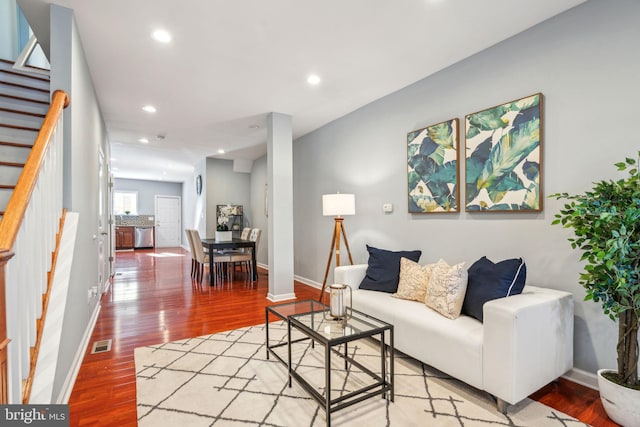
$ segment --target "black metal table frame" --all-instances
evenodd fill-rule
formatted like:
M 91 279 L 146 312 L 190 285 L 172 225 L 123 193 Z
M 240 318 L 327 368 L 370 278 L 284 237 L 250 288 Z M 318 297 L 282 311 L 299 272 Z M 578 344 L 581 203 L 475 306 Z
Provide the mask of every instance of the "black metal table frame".
M 288 361 L 284 359 L 276 352 L 273 349 L 284 346 L 290 345 L 289 340 L 272 345 L 270 345 L 269 330 L 269 312 L 284 321 L 288 323 L 288 317 L 275 310 L 279 307 L 291 305 L 305 302 L 316 304 L 325 307 L 324 305 L 314 300 L 299 301 L 301 302 L 278 304 L 265 307 L 265 321 L 266 343 L 266 358 L 269 359 L 271 354 L 277 358 L 283 364 L 288 367 Z M 293 343 L 308 340 L 308 337 L 306 337 L 290 341 Z M 314 347 L 314 343 L 312 341 L 312 347 Z
M 275 311 L 278 305 L 266 308 L 266 334 L 267 360 L 270 352 L 281 362 L 287 366 L 289 375 L 289 387 L 291 387 L 293 378 L 325 409 L 327 426 L 330 426 L 331 413 L 347 407 L 379 394 L 384 398 L 389 392 L 389 400 L 394 402 L 394 326 L 356 310 L 352 310 L 354 314 L 359 316 L 361 321 L 371 319 L 386 325 L 381 327 L 372 326 L 371 330 L 334 339 L 328 339 L 298 320 L 297 317 L 318 313 L 325 310 L 303 313 L 299 313 L 285 316 Z M 291 351 L 292 344 L 310 339 L 312 340 L 312 347 L 316 341 L 325 347 L 325 395 L 321 394 L 297 372 L 293 369 Z M 373 383 L 331 400 L 331 356 L 332 352 L 345 360 L 345 370 L 349 370 L 349 363 L 359 368 L 374 379 Z M 380 334 L 380 344 L 381 376 L 361 364 L 353 358 L 348 356 L 348 343 L 367 338 L 373 338 Z M 287 325 L 287 341 L 269 346 L 268 318 L 269 312 L 286 321 Z M 286 361 L 272 349 L 285 345 L 289 348 Z M 306 336 L 292 341 L 291 333 L 293 327 Z M 387 352 L 390 361 L 388 382 L 386 366 Z M 344 353 L 333 348 L 344 343 Z M 389 345 L 385 344 L 385 331 L 389 331 Z M 316 304 L 327 307 L 315 301 Z

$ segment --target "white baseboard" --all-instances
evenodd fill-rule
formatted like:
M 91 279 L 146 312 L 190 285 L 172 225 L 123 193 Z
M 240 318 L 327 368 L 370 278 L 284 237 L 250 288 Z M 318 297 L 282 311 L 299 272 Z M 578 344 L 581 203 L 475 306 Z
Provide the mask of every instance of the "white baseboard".
M 267 299 L 273 302 L 279 302 L 289 300 L 296 299 L 296 297 L 295 293 L 284 294 L 278 295 L 274 295 L 270 293 L 267 294 Z
M 319 289 L 321 289 L 322 285 L 321 283 L 311 280 L 301 276 L 295 275 L 294 276 L 294 280 L 295 280 L 309 286 Z
M 56 402 L 58 404 L 68 404 L 73 388 L 87 349 L 101 309 L 101 303 L 98 301 L 84 334 L 83 338 L 74 358 L 71 368 L 66 378 Z
M 561 377 L 573 382 L 593 389 L 598 390 L 597 379 L 597 375 L 586 371 L 574 368 Z

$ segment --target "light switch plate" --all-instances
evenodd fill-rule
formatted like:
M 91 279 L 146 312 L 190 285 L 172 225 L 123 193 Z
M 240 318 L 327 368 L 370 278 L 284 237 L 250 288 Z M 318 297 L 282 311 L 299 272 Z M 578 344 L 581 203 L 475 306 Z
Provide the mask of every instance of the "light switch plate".
M 387 213 L 391 213 L 393 210 L 393 205 L 390 203 L 387 203 L 383 204 L 383 212 Z

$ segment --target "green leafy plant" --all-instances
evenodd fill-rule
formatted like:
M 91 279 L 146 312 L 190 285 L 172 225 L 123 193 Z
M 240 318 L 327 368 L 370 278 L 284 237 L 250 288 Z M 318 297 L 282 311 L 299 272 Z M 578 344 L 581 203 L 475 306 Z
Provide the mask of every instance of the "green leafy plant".
M 236 207 L 229 205 L 217 205 L 217 222 L 216 231 L 229 231 L 229 224 L 231 216 L 236 215 L 236 210 L 235 212 Z
M 628 175 L 622 179 L 595 182 L 591 191 L 576 195 L 559 193 L 549 196 L 568 201 L 556 216 L 552 224 L 558 224 L 573 230 L 575 236 L 568 239 L 573 249 L 582 251 L 581 261 L 587 262 L 578 282 L 586 289 L 585 300 L 591 300 L 601 304 L 605 314 L 618 323 L 617 359 L 618 369 L 617 375 L 608 377 L 623 386 L 640 389 L 638 378 L 638 320 L 640 313 L 640 178 L 637 165 L 640 158 L 640 151 L 637 159 L 627 158 L 622 162 L 615 164 L 619 171 L 627 171 Z
M 227 226 L 228 218 L 224 217 L 219 217 L 218 219 L 218 223 L 216 229 L 218 231 L 229 231 L 228 224 Z

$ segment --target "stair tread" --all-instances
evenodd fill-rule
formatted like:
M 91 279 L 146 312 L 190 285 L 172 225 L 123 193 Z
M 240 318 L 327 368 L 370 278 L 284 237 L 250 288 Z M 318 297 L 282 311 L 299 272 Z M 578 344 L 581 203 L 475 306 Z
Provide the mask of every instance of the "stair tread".
M 50 83 L 50 79 L 48 77 L 40 75 L 36 76 L 25 73 L 11 69 L 12 70 L 6 69 L 0 69 L 0 72 L 3 73 L 14 75 L 22 78 L 26 78 L 35 80 L 43 82 Z
M 45 118 L 45 114 L 34 113 L 30 112 L 22 111 L 14 109 L 0 107 L 0 111 L 4 112 L 17 114 L 24 115 L 41 118 Z
M 7 66 L 12 67 L 16 62 L 9 60 L 0 58 L 0 69 L 5 70 L 7 69 Z M 11 68 L 10 71 L 26 76 L 24 77 L 37 78 L 46 78 L 41 75 L 37 76 L 34 76 L 30 74 L 24 73 L 18 70 Z M 26 68 L 32 69 L 34 70 L 50 72 L 51 70 L 31 65 L 26 65 Z
M 46 89 L 36 88 L 31 86 L 15 83 L 3 81 L 0 81 L 0 84 L 27 90 L 35 91 L 43 93 L 49 94 L 50 90 Z
M 2 171 L 2 179 L 0 183 L 0 209 L 4 210 L 8 199 L 15 190 L 15 185 L 19 178 L 33 144 L 35 133 L 39 132 L 41 124 L 45 117 L 50 95 L 49 84 L 49 78 L 30 74 L 9 68 L 12 62 L 0 60 L 0 130 L 0 167 Z M 0 219 L 4 216 L 5 212 L 0 210 Z
M 33 146 L 32 144 L 9 141 L 0 140 L 0 146 L 8 146 L 31 149 Z
M 0 97 L 8 98 L 22 101 L 34 103 L 46 105 L 50 105 L 50 102 L 46 101 L 29 98 L 24 97 L 20 96 L 1 93 L 0 92 Z
M 41 129 L 31 127 L 16 125 L 1 123 L 0 124 L 0 128 L 7 128 L 21 130 L 38 132 Z

